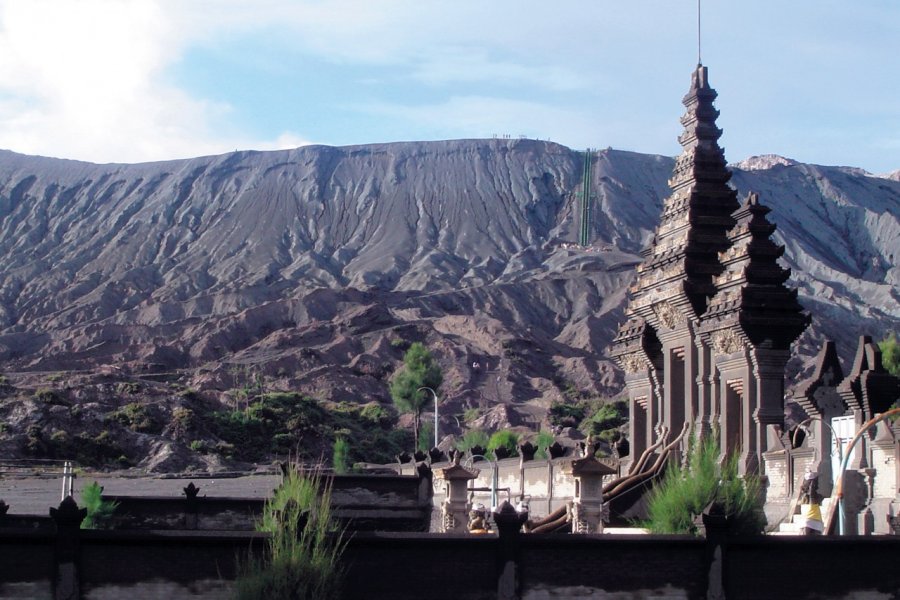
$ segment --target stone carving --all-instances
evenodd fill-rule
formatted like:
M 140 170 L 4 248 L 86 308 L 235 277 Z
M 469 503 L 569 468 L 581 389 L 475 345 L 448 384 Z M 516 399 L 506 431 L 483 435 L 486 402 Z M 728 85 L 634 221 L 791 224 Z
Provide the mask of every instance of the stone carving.
M 683 314 L 669 302 L 663 302 L 654 306 L 653 310 L 660 324 L 668 329 L 672 329 L 685 322 L 685 318 Z
M 457 530 L 457 521 L 453 509 L 449 500 L 445 500 L 441 505 L 442 531 L 447 532 L 451 532 Z
M 631 374 L 639 372 L 646 368 L 646 361 L 640 352 L 633 352 L 620 356 L 619 359 L 623 371 L 627 374 Z
M 731 354 L 736 352 L 744 347 L 743 341 L 737 333 L 729 329 L 715 332 L 711 335 L 712 346 L 716 353 L 723 354 Z

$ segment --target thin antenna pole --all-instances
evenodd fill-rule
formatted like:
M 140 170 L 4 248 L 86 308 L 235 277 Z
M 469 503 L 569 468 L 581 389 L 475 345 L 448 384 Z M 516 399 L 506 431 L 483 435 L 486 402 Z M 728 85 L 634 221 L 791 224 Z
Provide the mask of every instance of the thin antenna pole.
M 697 14 L 698 50 L 698 65 L 702 64 L 701 45 L 701 0 L 697 0 Z

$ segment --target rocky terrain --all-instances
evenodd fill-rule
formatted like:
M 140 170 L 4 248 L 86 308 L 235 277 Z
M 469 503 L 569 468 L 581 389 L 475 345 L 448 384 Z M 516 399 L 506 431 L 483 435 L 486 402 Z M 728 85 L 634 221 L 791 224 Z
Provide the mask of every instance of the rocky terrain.
M 198 460 L 188 446 L 192 436 L 172 427 L 175 408 L 201 409 L 194 402 L 233 408 L 254 394 L 292 390 L 329 405 L 389 403 L 388 382 L 410 341 L 426 342 L 444 368 L 442 430 L 457 433 L 460 426 L 540 428 L 553 401 L 616 397 L 622 378 L 604 352 L 617 327 L 640 250 L 653 234 L 673 164 L 672 158 L 606 149 L 593 162 L 591 246 L 576 245 L 583 156 L 561 145 L 530 140 L 495 139 L 341 147 L 309 146 L 290 151 L 237 153 L 189 160 L 131 165 L 100 165 L 0 152 L 0 374 L 1 453 L 26 454 L 28 426 L 51 431 L 82 427 L 70 417 L 72 406 L 99 402 L 104 415 L 132 402 L 155 406 L 160 427 L 152 434 L 117 429 L 128 464 L 164 469 Z M 752 188 L 770 208 L 803 302 L 814 322 L 797 344 L 787 384 L 803 376 L 822 339 L 835 338 L 846 361 L 860 333 L 882 337 L 900 323 L 900 183 L 896 175 L 877 177 L 855 168 L 808 165 L 769 155 L 734 164 L 733 182 L 743 195 Z M 200 442 L 218 444 L 216 431 L 205 431 Z M 38 399 L 40 392 L 56 394 L 52 403 Z M 121 385 L 135 396 L 122 399 Z M 165 453 L 182 457 L 166 464 Z

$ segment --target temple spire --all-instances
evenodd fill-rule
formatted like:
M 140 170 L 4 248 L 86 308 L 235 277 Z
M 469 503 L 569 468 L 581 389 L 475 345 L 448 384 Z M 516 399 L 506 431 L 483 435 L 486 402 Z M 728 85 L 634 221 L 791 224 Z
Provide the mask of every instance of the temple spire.
M 669 185 L 673 192 L 664 201 L 663 213 L 652 244 L 643 263 L 638 268 L 639 278 L 632 290 L 632 298 L 627 311 L 649 320 L 656 326 L 666 326 L 656 318 L 661 310 L 669 315 L 676 306 L 684 318 L 696 319 L 705 311 L 707 300 L 715 291 L 712 278 L 722 271 L 717 254 L 728 247 L 727 231 L 735 224 L 731 213 L 738 208 L 736 192 L 727 185 L 731 175 L 726 166 L 723 150 L 717 144 L 722 132 L 715 123 L 719 113 L 713 105 L 718 93 L 709 85 L 708 69 L 701 65 L 692 73 L 691 86 L 682 100 L 686 110 L 680 121 L 684 129 L 678 139 L 684 150 L 677 159 Z

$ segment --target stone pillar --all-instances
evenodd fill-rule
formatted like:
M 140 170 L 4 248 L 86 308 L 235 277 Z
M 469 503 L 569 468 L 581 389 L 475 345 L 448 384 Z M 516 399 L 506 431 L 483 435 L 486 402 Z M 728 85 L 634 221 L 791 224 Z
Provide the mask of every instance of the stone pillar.
M 87 509 L 79 509 L 72 496 L 67 496 L 60 504 L 58 508 L 50 508 L 50 515 L 56 525 L 57 530 L 55 556 L 56 570 L 54 578 L 54 600 L 77 600 L 81 597 L 80 592 L 79 564 L 80 552 L 80 526 L 87 514 Z
M 471 506 L 468 500 L 468 482 L 476 478 L 480 471 L 476 469 L 470 471 L 456 463 L 448 467 L 438 470 L 438 478 L 445 491 L 445 499 L 441 505 L 441 533 L 454 532 L 463 533 L 467 531 L 468 516 Z M 459 455 L 454 458 L 458 461 Z
M 199 495 L 200 488 L 190 481 L 189 485 L 183 488 L 183 492 L 185 496 L 185 504 L 184 527 L 189 530 L 194 530 L 198 529 Z
M 695 339 L 695 348 L 694 355 L 695 359 L 694 378 L 697 400 L 697 411 L 695 415 L 695 429 L 698 439 L 702 439 L 710 434 L 713 421 L 713 390 L 715 385 L 714 376 L 714 367 L 712 363 L 710 349 L 698 335 Z
M 586 457 L 573 461 L 567 469 L 567 473 L 575 479 L 575 494 L 573 501 L 572 533 L 602 533 L 604 519 L 608 519 L 608 507 L 604 507 L 602 491 L 604 476 L 617 473 L 614 469 L 591 456 Z
M 783 426 L 784 416 L 784 372 L 790 353 L 786 350 L 772 350 L 755 348 L 751 354 L 756 388 L 755 398 L 757 407 L 755 414 L 756 421 L 764 428 L 768 425 L 776 425 Z M 759 454 L 765 453 L 770 448 L 761 446 L 756 449 Z M 767 444 L 767 436 L 759 436 L 760 443 Z
M 706 539 L 706 563 L 708 568 L 706 600 L 725 600 L 726 594 L 725 564 L 727 549 L 727 538 L 728 524 L 726 515 L 717 504 L 713 503 L 704 510 L 699 519 L 701 533 Z
M 499 536 L 497 559 L 497 599 L 502 600 L 518 600 L 520 596 L 518 567 L 519 557 L 519 540 L 521 528 L 528 518 L 528 513 L 524 511 L 518 511 L 507 501 L 503 501 L 492 514 Z

